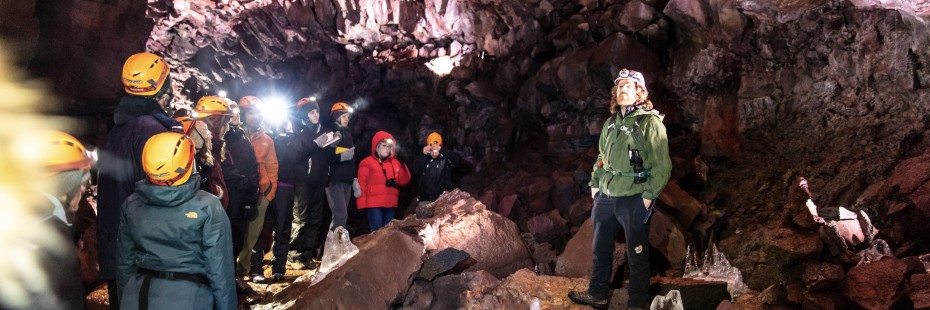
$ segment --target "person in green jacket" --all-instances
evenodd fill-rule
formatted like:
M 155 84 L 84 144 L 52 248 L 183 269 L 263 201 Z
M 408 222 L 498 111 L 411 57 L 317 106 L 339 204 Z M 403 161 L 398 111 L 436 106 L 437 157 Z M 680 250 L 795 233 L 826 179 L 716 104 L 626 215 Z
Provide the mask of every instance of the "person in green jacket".
M 122 206 L 121 223 L 118 239 L 117 280 L 121 309 L 237 309 L 237 298 L 234 283 L 234 271 L 230 222 L 217 196 L 199 190 L 200 176 L 191 174 L 194 169 L 194 145 L 189 137 L 177 133 L 163 133 L 152 136 L 144 145 L 141 162 L 148 179 L 137 182 L 135 191 Z
M 630 267 L 629 309 L 641 309 L 649 307 L 649 220 L 653 211 L 652 206 L 669 179 L 672 165 L 669 155 L 666 129 L 662 122 L 663 116 L 653 109 L 642 73 L 622 68 L 611 91 L 610 111 L 613 115 L 604 123 L 599 140 L 599 154 L 593 169 L 590 186 L 594 203 L 592 217 L 594 233 L 593 248 L 593 269 L 588 290 L 584 292 L 570 292 L 569 297 L 573 302 L 606 309 L 616 234 L 622 229 L 626 237 L 628 250 L 627 254 Z

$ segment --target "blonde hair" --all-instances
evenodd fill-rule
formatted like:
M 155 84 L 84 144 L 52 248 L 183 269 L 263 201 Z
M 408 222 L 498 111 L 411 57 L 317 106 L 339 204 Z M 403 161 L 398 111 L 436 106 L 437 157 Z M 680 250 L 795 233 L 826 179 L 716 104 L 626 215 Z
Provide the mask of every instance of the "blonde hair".
M 652 110 L 654 107 L 652 102 L 648 98 L 649 93 L 647 89 L 638 84 L 634 83 L 636 90 L 636 101 L 634 105 L 639 106 L 646 110 Z M 610 93 L 610 110 L 611 114 L 617 114 L 617 108 L 619 105 L 617 101 L 617 97 L 620 91 L 620 87 L 619 83 L 613 86 Z

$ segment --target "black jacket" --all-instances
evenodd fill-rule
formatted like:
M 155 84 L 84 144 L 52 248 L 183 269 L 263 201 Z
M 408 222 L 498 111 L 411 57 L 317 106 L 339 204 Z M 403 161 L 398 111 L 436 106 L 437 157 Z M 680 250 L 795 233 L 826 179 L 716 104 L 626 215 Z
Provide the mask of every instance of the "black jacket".
M 181 129 L 181 124 L 169 117 L 154 100 L 145 97 L 127 96 L 122 98 L 115 111 L 114 116 L 115 125 L 108 134 L 99 154 L 98 169 L 98 218 L 97 233 L 100 276 L 104 279 L 111 279 L 115 278 L 116 240 L 119 229 L 120 207 L 129 195 L 134 192 L 136 182 L 146 177 L 141 165 L 141 157 L 143 148 L 148 139 L 154 135 L 176 128 Z
M 301 160 L 298 167 L 301 175 L 300 182 L 313 186 L 326 186 L 329 182 L 330 164 L 335 154 L 335 147 L 331 145 L 322 149 L 313 141 L 320 136 L 334 130 L 322 125 L 310 126 L 306 127 L 302 127 L 297 134 L 302 144 Z M 351 178 L 348 183 L 352 183 Z
M 281 132 L 273 132 L 269 134 L 273 139 L 279 167 L 278 177 L 277 181 L 293 185 L 300 181 L 303 175 L 302 171 L 299 167 L 303 157 L 303 146 L 301 141 L 295 133 Z
M 418 179 L 418 201 L 434 201 L 445 191 L 452 190 L 451 185 L 451 170 L 460 165 L 460 157 L 456 154 L 446 148 L 441 148 L 437 158 L 433 158 L 429 155 L 425 154 L 418 156 L 412 168 L 413 176 Z
M 227 212 L 229 218 L 244 218 L 244 209 L 245 205 L 255 206 L 260 196 L 259 187 L 259 170 L 253 147 L 241 128 L 231 125 L 230 129 L 224 136 L 226 143 L 226 155 L 222 165 L 223 176 L 228 190 L 230 200 Z
M 340 161 L 340 157 L 341 156 L 334 154 L 331 160 L 329 183 L 338 182 L 352 184 L 357 174 L 356 162 L 354 158 L 346 161 Z M 354 147 L 354 143 L 349 128 L 336 125 L 336 131 L 340 133 L 343 138 L 337 143 L 339 147 L 348 148 Z M 360 154 L 356 148 L 356 158 Z

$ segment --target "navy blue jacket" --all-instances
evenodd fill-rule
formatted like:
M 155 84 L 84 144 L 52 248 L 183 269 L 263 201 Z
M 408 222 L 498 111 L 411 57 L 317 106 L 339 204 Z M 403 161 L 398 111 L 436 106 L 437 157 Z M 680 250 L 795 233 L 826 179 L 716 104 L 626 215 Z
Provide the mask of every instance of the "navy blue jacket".
M 115 278 L 116 241 L 119 227 L 120 207 L 129 195 L 134 192 L 136 182 L 145 179 L 145 174 L 142 168 L 141 157 L 143 148 L 148 139 L 156 134 L 168 131 L 174 128 L 181 129 L 181 124 L 169 117 L 154 100 L 145 97 L 127 96 L 121 100 L 114 113 L 115 126 L 108 134 L 105 143 L 98 154 L 98 198 L 97 209 L 98 213 L 97 232 L 100 276 L 108 281 Z

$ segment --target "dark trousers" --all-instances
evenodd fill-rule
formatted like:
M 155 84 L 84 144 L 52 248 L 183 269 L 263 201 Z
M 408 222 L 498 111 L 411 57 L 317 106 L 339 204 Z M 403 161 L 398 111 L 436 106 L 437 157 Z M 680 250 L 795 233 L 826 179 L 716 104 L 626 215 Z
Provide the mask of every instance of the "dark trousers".
M 365 208 L 368 219 L 371 233 L 380 228 L 385 226 L 393 219 L 395 212 L 396 208 L 390 207 L 376 207 L 372 208 Z
M 297 185 L 296 197 L 296 201 L 294 209 L 294 227 L 297 229 L 296 234 L 291 242 L 292 259 L 298 259 L 306 262 L 315 257 L 314 253 L 320 245 L 323 238 L 321 237 L 323 229 L 323 212 L 326 205 L 325 200 L 326 195 L 325 186 L 320 186 L 304 184 Z
M 120 295 L 117 289 L 118 285 L 116 280 L 108 280 L 107 283 L 108 287 L 109 309 L 114 310 L 120 310 Z
M 270 203 L 266 212 L 266 225 L 270 224 L 273 230 L 274 239 L 272 249 L 274 259 L 272 263 L 272 273 L 277 273 L 284 274 L 291 233 L 291 227 L 293 219 L 293 214 L 294 188 L 286 186 L 278 186 L 275 197 Z M 265 242 L 268 239 L 260 236 L 253 248 L 251 258 L 251 267 L 250 269 L 252 273 L 260 273 L 264 254 Z
M 622 229 L 626 236 L 628 261 L 630 267 L 629 306 L 645 308 L 649 305 L 648 292 L 649 280 L 649 226 L 646 220 L 647 214 L 641 195 L 618 197 L 612 197 L 599 193 L 595 199 L 591 217 L 593 222 L 593 273 L 590 280 L 588 293 L 597 298 L 607 298 L 612 271 L 612 261 L 615 248 L 615 239 L 618 232 Z
M 249 220 L 242 218 L 229 218 L 230 223 L 231 227 L 233 250 L 233 257 L 235 258 L 240 252 L 244 246 L 245 238 L 248 230 L 248 226 Z

